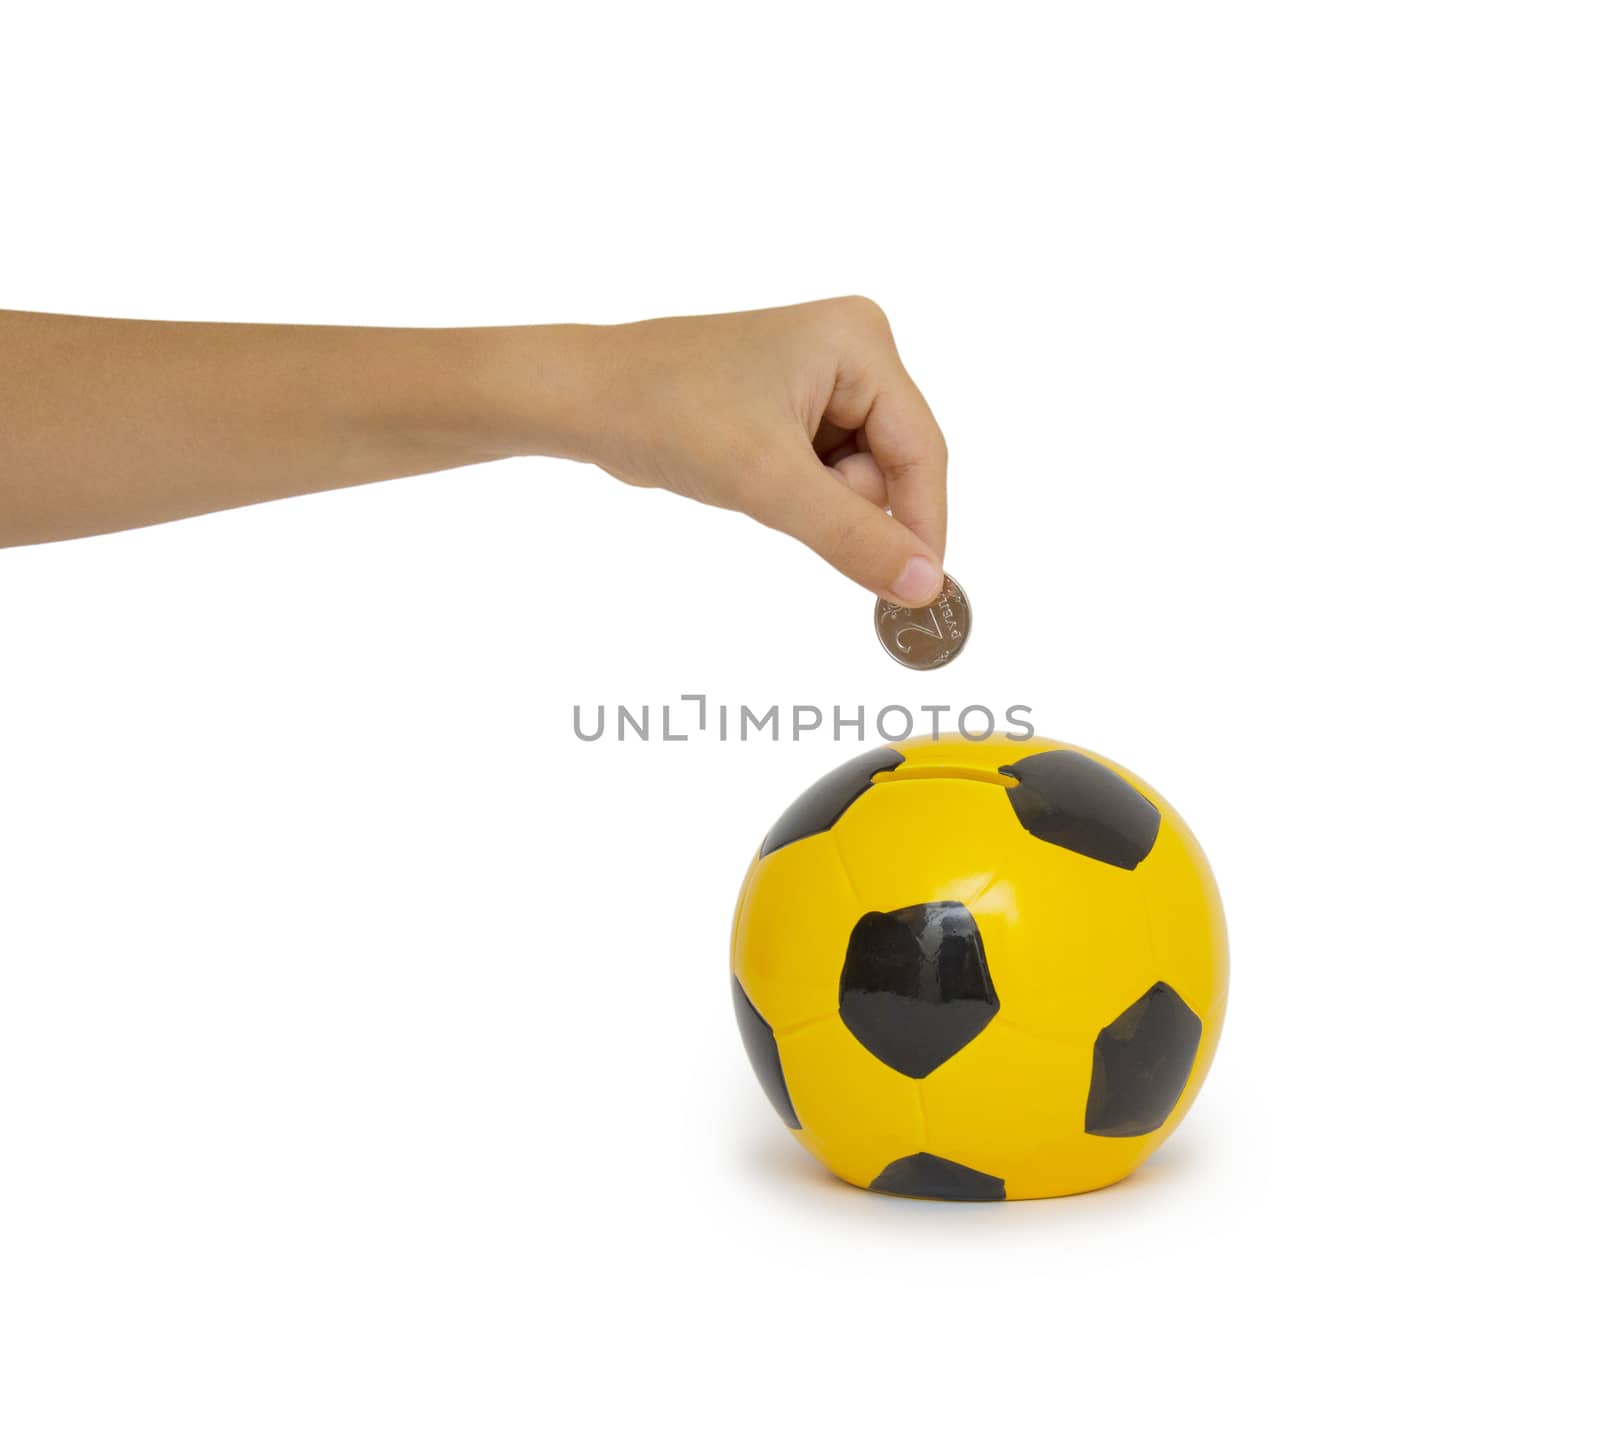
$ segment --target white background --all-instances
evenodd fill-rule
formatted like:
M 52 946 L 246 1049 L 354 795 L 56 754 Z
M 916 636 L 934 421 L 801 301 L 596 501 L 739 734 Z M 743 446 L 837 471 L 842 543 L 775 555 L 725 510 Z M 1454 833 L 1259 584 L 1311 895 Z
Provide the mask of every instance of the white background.
M 866 292 L 884 305 L 953 449 L 950 563 L 977 610 L 968 654 L 934 677 L 895 671 L 870 635 L 870 600 L 781 535 L 556 462 L 514 462 L 0 556 L 0 1425 L 8 1434 L 694 1431 L 1577 1430 L 1591 1410 L 1595 988 L 1594 485 L 1600 471 L 1596 29 L 1584 5 L 863 6 L 55 5 L 12 9 L 1 37 L 0 305 L 148 317 L 407 324 L 614 320 Z M 1229 909 L 1234 1002 L 1210 1084 L 1179 1135 L 1127 1184 L 1081 1199 L 972 1208 L 878 1199 L 829 1180 L 782 1131 L 749 1074 L 728 1009 L 725 940 L 742 867 L 772 816 L 853 744 L 578 744 L 572 704 L 663 702 L 690 691 L 737 703 L 1031 703 L 1041 731 L 1110 753 L 1163 788 L 1207 844 Z

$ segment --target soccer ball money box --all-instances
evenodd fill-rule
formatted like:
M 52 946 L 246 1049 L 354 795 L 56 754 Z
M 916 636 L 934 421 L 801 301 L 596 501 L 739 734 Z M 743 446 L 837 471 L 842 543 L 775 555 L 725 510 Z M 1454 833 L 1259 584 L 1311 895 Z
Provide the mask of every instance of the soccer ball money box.
M 1217 887 L 1195 838 L 1170 805 L 1139 778 L 1102 758 L 1052 740 L 913 740 L 853 757 L 802 794 L 768 832 L 739 893 L 732 944 L 733 998 L 742 1038 L 764 1091 L 797 1140 L 838 1176 L 861 1187 L 911 1197 L 971 1200 L 1057 1196 L 1100 1188 L 1129 1175 L 1174 1129 L 1198 1091 L 1218 1042 L 1227 989 L 1226 935 Z

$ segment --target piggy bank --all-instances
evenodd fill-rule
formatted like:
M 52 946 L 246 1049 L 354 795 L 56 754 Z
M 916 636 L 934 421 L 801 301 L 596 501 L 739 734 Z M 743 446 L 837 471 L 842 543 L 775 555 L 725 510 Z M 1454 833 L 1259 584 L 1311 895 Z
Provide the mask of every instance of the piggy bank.
M 1056 1197 L 1101 1188 L 1127 1176 L 1171 1134 L 1198 1093 L 1219 1039 L 1227 992 L 1227 944 L 1219 893 L 1198 842 L 1174 809 L 1142 779 L 1101 756 L 1048 739 L 1017 740 L 914 739 L 854 756 L 810 787 L 776 820 L 750 864 L 738 900 L 732 939 L 732 997 L 743 1042 L 765 1095 L 798 1142 L 842 1180 L 883 1194 L 964 1201 Z

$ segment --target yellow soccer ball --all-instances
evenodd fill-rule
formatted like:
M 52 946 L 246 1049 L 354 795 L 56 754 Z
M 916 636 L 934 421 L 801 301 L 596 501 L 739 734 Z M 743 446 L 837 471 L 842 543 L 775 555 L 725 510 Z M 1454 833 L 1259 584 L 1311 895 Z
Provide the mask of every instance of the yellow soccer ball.
M 1173 1131 L 1199 1090 L 1218 1041 L 1227 994 L 1227 943 L 1219 894 L 1200 845 L 1175 811 L 1141 779 L 1103 758 L 1047 739 L 974 741 L 915 739 L 858 755 L 818 781 L 777 820 L 750 866 L 738 900 L 732 943 L 733 999 L 744 1045 L 769 1100 L 800 1143 L 840 1178 L 861 1187 L 911 1197 L 971 1200 L 1057 1196 L 1100 1188 L 1127 1176 Z

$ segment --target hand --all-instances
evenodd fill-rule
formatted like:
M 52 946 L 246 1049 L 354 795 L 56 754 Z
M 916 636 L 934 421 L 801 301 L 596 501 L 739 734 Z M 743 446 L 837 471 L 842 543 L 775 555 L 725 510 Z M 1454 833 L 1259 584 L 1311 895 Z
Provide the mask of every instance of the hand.
M 799 539 L 849 577 L 884 597 L 912 606 L 928 603 L 940 591 L 946 526 L 946 445 L 932 412 L 901 362 L 885 314 L 869 299 L 843 298 L 762 311 L 649 321 L 590 332 L 598 349 L 595 418 L 577 445 L 582 456 L 628 484 L 664 488 L 701 502 L 737 510 Z
M 945 534 L 946 451 L 940 429 L 900 361 L 885 316 L 872 302 L 856 297 L 740 314 L 658 320 L 612 327 L 565 325 L 454 329 L 398 329 L 134 321 L 0 311 L 0 546 L 75 537 L 315 491 L 533 454 L 588 460 L 632 484 L 664 487 L 710 504 L 737 509 L 795 536 L 867 588 L 913 606 L 929 602 L 940 589 Z

